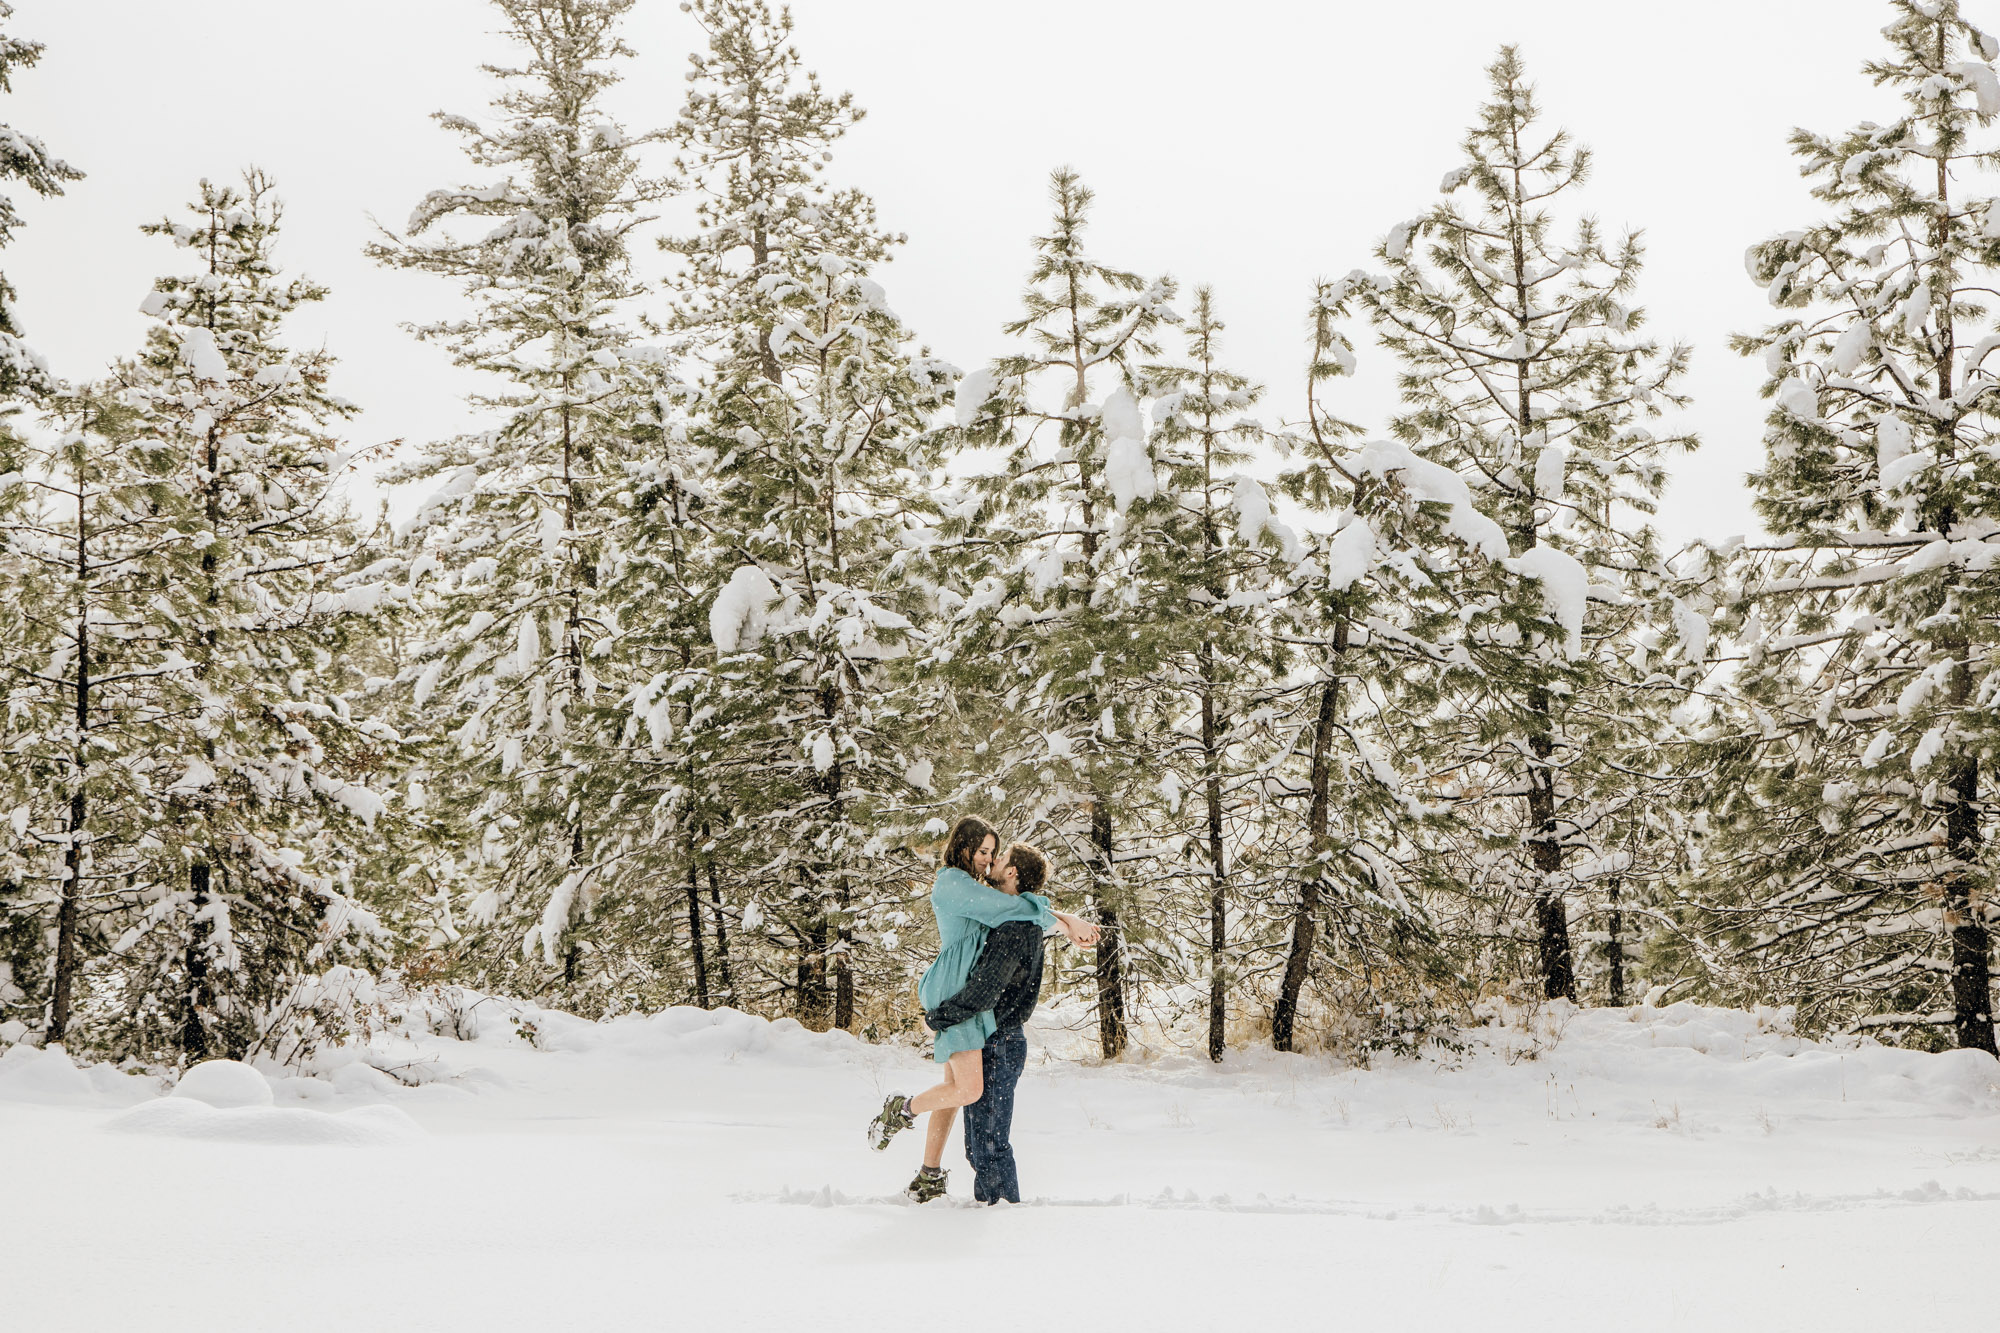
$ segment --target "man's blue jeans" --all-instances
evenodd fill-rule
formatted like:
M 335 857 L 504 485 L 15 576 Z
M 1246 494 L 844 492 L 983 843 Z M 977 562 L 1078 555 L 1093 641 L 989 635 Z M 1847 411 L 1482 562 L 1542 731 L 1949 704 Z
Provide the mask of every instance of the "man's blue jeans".
M 967 1159 L 975 1170 L 974 1197 L 978 1202 L 1021 1201 L 1016 1165 L 1010 1138 L 1016 1086 L 1025 1068 L 1026 1042 L 1023 1028 L 1015 1026 L 997 1030 L 982 1049 L 983 1094 L 980 1100 L 964 1108 L 964 1137 Z

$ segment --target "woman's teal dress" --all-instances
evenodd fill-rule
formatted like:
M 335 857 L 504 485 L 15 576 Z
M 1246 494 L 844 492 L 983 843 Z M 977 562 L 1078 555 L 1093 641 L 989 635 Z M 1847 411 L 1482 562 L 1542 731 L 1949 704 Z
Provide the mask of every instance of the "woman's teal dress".
M 1035 894 L 1010 895 L 983 884 L 962 870 L 949 866 L 939 869 L 930 898 L 940 938 L 940 955 L 919 981 L 919 999 L 927 1010 L 960 992 L 993 927 L 1009 921 L 1033 921 L 1047 931 L 1058 925 L 1045 897 Z M 981 1049 L 997 1027 L 991 1009 L 937 1034 L 934 1046 L 934 1061 L 945 1064 L 954 1053 Z

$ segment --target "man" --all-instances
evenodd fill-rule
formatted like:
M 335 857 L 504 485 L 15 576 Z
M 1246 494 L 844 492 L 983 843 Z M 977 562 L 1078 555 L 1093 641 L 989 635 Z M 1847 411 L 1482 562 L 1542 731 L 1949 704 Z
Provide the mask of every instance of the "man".
M 983 1096 L 963 1109 L 966 1155 L 975 1172 L 974 1198 L 981 1203 L 1020 1202 L 1020 1191 L 1010 1138 L 1015 1089 L 1025 1067 L 1026 1043 L 1023 1026 L 1035 1008 L 1042 980 L 1044 935 L 1032 922 L 1007 922 L 993 928 L 961 991 L 925 1012 L 926 1024 L 940 1032 L 991 1008 L 997 1027 L 982 1049 Z M 988 874 L 993 886 L 1009 894 L 1043 891 L 1048 862 L 1037 848 L 1015 842 Z M 919 1203 L 944 1195 L 946 1172 L 926 1165 L 906 1192 Z M 950 1122 L 939 1119 L 935 1132 L 948 1133 Z

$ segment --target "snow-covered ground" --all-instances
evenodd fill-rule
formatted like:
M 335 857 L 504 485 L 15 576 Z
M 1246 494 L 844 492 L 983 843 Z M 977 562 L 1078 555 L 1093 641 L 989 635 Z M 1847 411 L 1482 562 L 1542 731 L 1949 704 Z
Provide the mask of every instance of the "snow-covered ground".
M 1060 1010 L 1036 1030 L 1016 1130 L 1027 1206 L 975 1209 L 955 1141 L 951 1200 L 917 1208 L 897 1198 L 920 1149 L 913 1132 L 879 1156 L 863 1147 L 862 1127 L 887 1091 L 922 1087 L 930 1071 L 917 1054 L 722 1011 L 679 1010 L 599 1024 L 487 1001 L 477 1038 L 378 1037 L 365 1059 L 429 1081 L 405 1088 L 347 1050 L 312 1080 L 203 1069 L 169 1099 L 155 1080 L 72 1066 L 60 1052 L 13 1047 L 0 1060 L 0 1164 L 11 1234 L 0 1248 L 0 1326 L 10 1330 L 707 1329 L 851 1328 L 1332 1329 L 1879 1329 L 1982 1326 L 2000 1310 L 1991 1274 L 2000 1221 L 2000 1066 L 1983 1056 L 1813 1045 L 1787 1035 L 1781 1016 L 1695 1008 L 1595 1010 L 1480 1031 L 1463 1059 L 1347 1068 L 1322 1058 L 1235 1052 L 1223 1067 L 1181 1055 L 1088 1068 Z M 523 1040 L 511 1015 L 530 1019 L 540 1048 Z

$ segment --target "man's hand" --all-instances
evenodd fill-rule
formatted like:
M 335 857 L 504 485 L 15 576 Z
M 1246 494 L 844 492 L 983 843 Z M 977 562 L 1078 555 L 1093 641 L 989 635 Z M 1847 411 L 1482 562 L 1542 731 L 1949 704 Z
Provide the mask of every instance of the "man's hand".
M 1057 911 L 1053 913 L 1057 920 L 1059 927 L 1071 944 L 1081 948 L 1097 944 L 1100 931 L 1097 925 L 1068 914 Z

